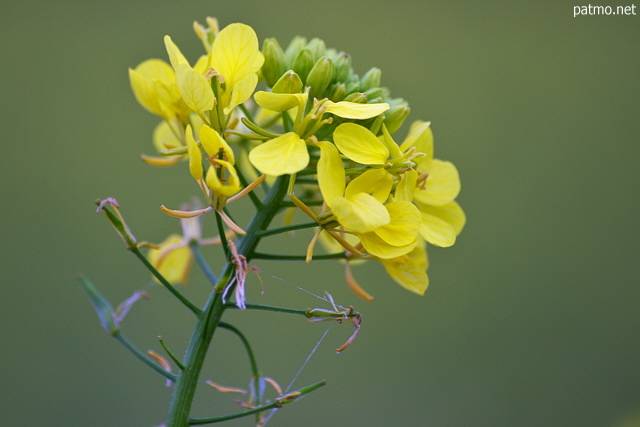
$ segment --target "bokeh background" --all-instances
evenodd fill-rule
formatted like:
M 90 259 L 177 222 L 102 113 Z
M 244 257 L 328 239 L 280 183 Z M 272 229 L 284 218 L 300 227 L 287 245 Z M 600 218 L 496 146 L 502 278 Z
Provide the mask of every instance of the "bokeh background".
M 1 175 L 0 424 L 8 426 L 159 426 L 171 395 L 161 379 L 105 334 L 76 277 L 85 272 L 115 305 L 149 283 L 148 273 L 124 247 L 92 203 L 98 197 L 116 196 L 137 238 L 157 242 L 180 229 L 176 221 L 159 212 L 158 205 L 176 206 L 198 192 L 185 168 L 155 169 L 140 163 L 138 154 L 151 151 L 151 131 L 157 120 L 137 105 L 128 87 L 127 69 L 150 57 L 165 57 L 162 37 L 168 33 L 192 59 L 201 49 L 190 27 L 193 21 L 216 15 L 223 25 L 238 21 L 253 25 L 260 39 L 276 37 L 285 45 L 294 35 L 323 38 L 328 45 L 349 52 L 358 73 L 377 65 L 383 70 L 383 84 L 412 104 L 411 120 L 432 120 L 437 156 L 457 164 L 464 184 L 459 200 L 468 214 L 468 224 L 453 249 L 431 249 L 430 290 L 420 298 L 393 284 L 374 263 L 354 268 L 358 279 L 377 299 L 369 305 L 346 290 L 341 265 L 322 261 L 309 265 L 260 262 L 266 294 L 260 297 L 258 281 L 252 280 L 252 300 L 306 308 L 325 304 L 286 283 L 320 294 L 327 289 L 339 304 L 354 304 L 364 315 L 363 330 L 353 346 L 338 356 L 333 351 L 353 332 L 349 325 L 333 325 L 293 388 L 326 378 L 329 385 L 276 413 L 269 426 L 319 426 L 341 424 L 360 426 L 640 426 L 640 295 L 639 254 L 640 16 L 573 16 L 573 3 L 565 1 L 521 2 L 469 2 L 330 0 L 312 2 L 283 0 L 109 2 L 4 0 L 0 17 L 2 142 Z M 263 372 L 286 386 L 328 326 L 284 315 L 234 312 L 227 319 L 244 330 L 253 342 Z M 124 322 L 125 333 L 143 349 L 161 350 L 155 337 L 162 335 L 179 354 L 184 347 L 194 320 L 158 287 L 149 301 L 140 302 Z M 235 338 L 221 330 L 205 368 L 205 377 L 229 386 L 246 386 L 248 370 L 244 352 Z M 193 414 L 203 416 L 238 410 L 231 397 L 201 387 Z M 185 293 L 202 302 L 208 289 L 203 276 L 195 272 Z M 635 4 L 621 0 L 597 3 L 611 6 Z M 300 249 L 308 236 L 298 233 Z M 251 418 L 230 425 L 251 425 Z

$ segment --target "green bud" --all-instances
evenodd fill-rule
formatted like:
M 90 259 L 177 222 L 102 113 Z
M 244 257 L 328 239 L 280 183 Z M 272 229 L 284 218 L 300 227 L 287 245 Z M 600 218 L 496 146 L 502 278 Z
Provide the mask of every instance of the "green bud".
M 343 52 L 341 52 L 333 58 L 334 66 L 334 72 L 333 81 L 340 83 L 345 82 L 349 76 L 350 72 L 352 71 L 351 66 L 351 56 Z
M 386 88 L 382 88 L 378 87 L 376 88 L 370 89 L 364 92 L 367 96 L 369 99 L 378 98 L 383 98 L 385 93 Z M 388 94 L 388 89 L 386 93 Z
M 334 67 L 332 60 L 323 56 L 316 63 L 308 75 L 306 82 L 306 86 L 310 87 L 309 95 L 309 99 L 322 99 L 325 91 L 332 79 Z
M 120 329 L 117 321 L 115 320 L 114 311 L 111 305 L 107 299 L 99 293 L 95 286 L 84 276 L 79 277 L 80 282 L 88 296 L 98 315 L 102 326 L 111 336 L 115 335 Z
M 359 88 L 359 82 L 357 81 L 351 81 L 346 84 L 346 91 L 348 95 L 351 94 L 358 92 Z
M 406 102 L 405 103 L 392 107 L 384 113 L 385 118 L 384 123 L 389 133 L 393 133 L 399 129 L 409 114 L 410 112 L 410 108 Z
M 275 38 L 268 38 L 264 40 L 262 52 L 264 56 L 264 62 L 261 70 L 264 78 L 268 86 L 272 87 L 278 80 L 286 70 L 285 57 L 284 52 Z
M 303 83 L 305 83 L 308 75 L 314 65 L 313 57 L 311 53 L 308 49 L 304 48 L 299 51 L 292 64 L 291 69 L 297 73 L 300 77 Z
M 108 198 L 103 200 L 96 200 L 95 202 L 98 207 L 97 212 L 104 212 L 105 215 L 109 222 L 113 227 L 129 251 L 139 246 L 136 239 L 125 222 L 119 210 L 119 206 L 116 200 L 112 198 Z
M 357 92 L 347 95 L 344 100 L 345 101 L 357 103 L 363 103 L 363 104 L 367 103 L 368 99 L 366 93 Z
M 289 70 L 283 74 L 277 82 L 273 85 L 272 89 L 273 93 L 298 93 L 302 92 L 303 84 L 299 76 L 293 71 Z
M 306 46 L 307 42 L 306 38 L 299 36 L 297 36 L 292 39 L 285 52 L 285 62 L 288 68 L 292 68 L 293 63 L 300 50 Z
M 335 83 L 329 87 L 328 93 L 328 97 L 331 101 L 336 102 L 343 101 L 347 93 L 346 89 L 346 85 L 343 83 Z
M 326 55 L 326 47 L 325 43 L 322 39 L 314 38 L 307 44 L 306 48 L 311 52 L 313 60 L 316 61 L 322 57 Z
M 376 88 L 380 86 L 381 71 L 378 67 L 373 67 L 364 75 L 360 81 L 361 82 L 360 87 L 360 91 L 366 91 L 370 89 Z

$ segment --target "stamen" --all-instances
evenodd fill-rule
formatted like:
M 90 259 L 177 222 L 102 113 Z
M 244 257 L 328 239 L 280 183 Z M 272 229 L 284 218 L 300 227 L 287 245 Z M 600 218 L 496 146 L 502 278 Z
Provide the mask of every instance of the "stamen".
M 239 388 L 222 386 L 210 380 L 207 380 L 206 383 L 208 385 L 220 392 L 225 393 L 237 393 L 246 394 L 247 392 L 246 390 Z
M 172 372 L 171 367 L 167 360 L 152 350 L 148 350 L 147 355 L 151 357 L 159 363 L 165 371 L 170 372 Z M 166 384 L 164 384 L 168 387 L 171 386 L 173 380 L 167 379 Z
M 312 260 L 314 247 L 319 236 L 323 229 L 322 227 L 318 227 L 316 232 L 307 248 L 306 257 L 306 263 L 310 263 Z
M 209 206 L 209 207 L 202 209 L 191 211 L 174 210 L 168 209 L 163 205 L 159 208 L 168 215 L 180 218 L 191 218 L 208 212 L 212 210 L 213 208 Z
M 353 276 L 349 261 L 345 262 L 345 269 L 346 281 L 350 289 L 357 295 L 363 299 L 368 302 L 373 302 L 374 297 L 367 293 L 357 282 Z
M 295 205 L 311 218 L 315 221 L 319 221 L 316 215 L 301 201 L 292 193 L 293 194 L 289 194 L 289 196 L 294 204 Z
M 246 235 L 246 231 L 245 231 L 231 220 L 225 212 L 221 209 L 216 211 L 220 216 L 223 221 L 231 230 L 237 234 L 242 235 Z
M 234 196 L 228 198 L 227 203 L 231 203 L 232 202 L 240 199 L 248 194 L 258 186 L 266 179 L 266 175 L 263 174 L 242 190 L 234 195 Z

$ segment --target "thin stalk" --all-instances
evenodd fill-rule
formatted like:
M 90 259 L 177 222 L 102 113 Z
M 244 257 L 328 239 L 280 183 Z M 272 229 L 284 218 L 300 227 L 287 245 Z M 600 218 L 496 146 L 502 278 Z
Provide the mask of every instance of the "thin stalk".
M 306 255 L 294 255 L 272 254 L 262 253 L 256 252 L 252 255 L 254 259 L 275 260 L 295 260 L 306 261 L 307 258 Z M 344 253 L 336 253 L 332 254 L 313 255 L 313 260 L 317 260 L 340 259 L 347 258 L 347 255 Z
M 196 241 L 192 241 L 189 245 L 193 253 L 197 263 L 207 278 L 214 287 L 218 281 L 215 275 L 206 262 L 203 257 L 198 244 Z
M 219 323 L 226 306 L 222 300 L 222 294 L 228 285 L 235 270 L 235 265 L 227 261 L 218 282 L 211 293 L 203 311 L 200 315 L 189 342 L 184 359 L 185 368 L 177 377 L 166 422 L 166 427 L 187 427 L 191 424 L 189 416 L 199 377 L 205 357 L 214 333 Z M 278 177 L 263 201 L 263 209 L 256 211 L 246 230 L 247 234 L 241 237 L 237 245 L 238 254 L 250 260 L 260 239 L 257 232 L 267 228 L 279 210 L 279 205 L 286 193 L 288 181 L 288 175 Z M 230 287 L 229 292 L 233 291 Z M 224 232 L 220 235 L 224 236 Z
M 259 198 L 255 193 L 256 192 L 252 191 L 248 194 L 254 206 L 257 210 L 262 209 L 262 203 Z M 242 168 L 237 168 L 236 171 L 238 175 L 240 181 L 243 187 L 248 187 L 249 183 L 240 169 Z
M 232 325 L 221 320 L 218 325 L 220 327 L 228 330 L 237 335 L 244 345 L 246 351 L 250 362 L 251 368 L 255 400 L 254 404 L 258 406 L 262 404 L 262 399 L 263 397 L 260 388 L 260 375 L 255 355 L 249 342 L 243 333 L 238 329 Z M 257 418 L 255 422 L 259 422 L 259 418 Z
M 311 200 L 309 201 L 303 201 L 303 203 L 309 206 L 322 206 L 324 202 L 323 200 Z M 282 207 L 294 207 L 296 206 L 293 202 L 289 201 L 282 201 L 281 204 Z
M 325 381 L 320 381 L 287 394 L 287 395 L 277 399 L 272 403 L 258 407 L 242 412 L 218 417 L 206 418 L 196 418 L 188 420 L 190 425 L 194 425 L 211 424 L 231 420 L 258 413 L 271 409 L 276 409 L 280 408 L 285 404 L 291 403 L 303 396 L 327 384 Z
M 307 309 L 296 309 L 273 306 L 258 304 L 252 304 L 246 303 L 245 305 L 247 309 L 261 310 L 266 311 L 278 312 L 282 313 L 300 315 L 307 317 Z M 227 308 L 238 308 L 234 303 L 227 303 Z
M 201 310 L 190 301 L 183 295 L 169 282 L 164 277 L 149 261 L 140 251 L 137 247 L 130 249 L 142 262 L 146 267 L 160 282 L 164 287 L 168 290 L 196 315 L 201 315 Z
M 175 382 L 177 375 L 167 371 L 132 344 L 122 333 L 118 331 L 113 334 L 113 337 L 119 342 L 128 350 L 139 359 L 144 363 L 162 375 L 166 378 Z
M 227 259 L 230 259 L 230 252 L 226 235 L 226 231 L 224 228 L 224 224 L 221 215 L 216 211 L 215 213 L 218 230 L 223 250 Z
M 286 226 L 258 232 L 260 238 L 275 235 L 292 231 L 302 229 L 310 228 L 318 226 L 318 222 L 307 222 L 309 223 L 295 224 L 297 225 Z

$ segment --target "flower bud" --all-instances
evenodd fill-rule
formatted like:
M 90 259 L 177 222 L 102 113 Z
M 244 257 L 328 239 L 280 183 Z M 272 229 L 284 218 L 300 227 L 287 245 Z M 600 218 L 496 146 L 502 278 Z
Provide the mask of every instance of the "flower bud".
M 289 68 L 290 68 L 299 52 L 302 49 L 307 45 L 307 41 L 305 37 L 297 36 L 292 39 L 285 52 L 285 62 Z
M 361 104 L 367 103 L 368 98 L 366 94 L 359 92 L 355 92 L 357 93 L 352 93 L 348 95 L 344 98 L 344 101 L 352 102 L 357 103 L 363 103 Z
M 316 61 L 322 57 L 326 55 L 326 46 L 323 40 L 318 38 L 314 38 L 307 44 L 306 48 L 311 52 L 313 60 Z
M 313 57 L 311 53 L 308 49 L 304 48 L 299 51 L 292 64 L 291 69 L 297 73 L 300 77 L 303 83 L 305 83 L 308 75 L 314 65 Z
M 310 87 L 309 96 L 310 99 L 322 99 L 325 91 L 332 79 L 334 67 L 332 60 L 323 56 L 316 63 L 309 73 L 305 84 Z
M 333 58 L 334 66 L 334 70 L 333 81 L 340 83 L 345 82 L 352 71 L 351 64 L 351 57 L 348 53 L 341 52 Z
M 277 82 L 273 85 L 272 90 L 273 93 L 301 93 L 303 86 L 303 84 L 299 76 L 293 71 L 289 70 L 282 75 Z
M 385 116 L 384 123 L 389 133 L 393 133 L 400 128 L 404 121 L 410 113 L 410 108 L 405 100 L 405 102 L 391 108 L 385 112 Z
M 115 320 L 114 311 L 111 305 L 107 299 L 99 293 L 95 286 L 84 276 L 79 277 L 80 282 L 88 296 L 98 315 L 102 326 L 111 336 L 115 335 L 120 329 L 118 322 Z
M 278 80 L 286 70 L 285 57 L 284 51 L 282 49 L 275 38 L 268 38 L 264 40 L 262 52 L 265 59 L 261 70 L 264 78 L 268 86 L 272 87 Z
M 346 85 L 343 83 L 335 83 L 328 89 L 328 97 L 331 101 L 338 102 L 344 100 L 347 94 L 346 89 Z
M 372 102 L 371 100 L 375 98 L 379 98 L 384 99 L 389 96 L 389 92 L 387 88 L 383 88 L 377 87 L 365 91 L 365 93 L 370 101 L 368 102 Z
M 360 83 L 360 91 L 366 91 L 370 89 L 376 88 L 380 86 L 381 71 L 378 67 L 373 67 L 361 78 Z

